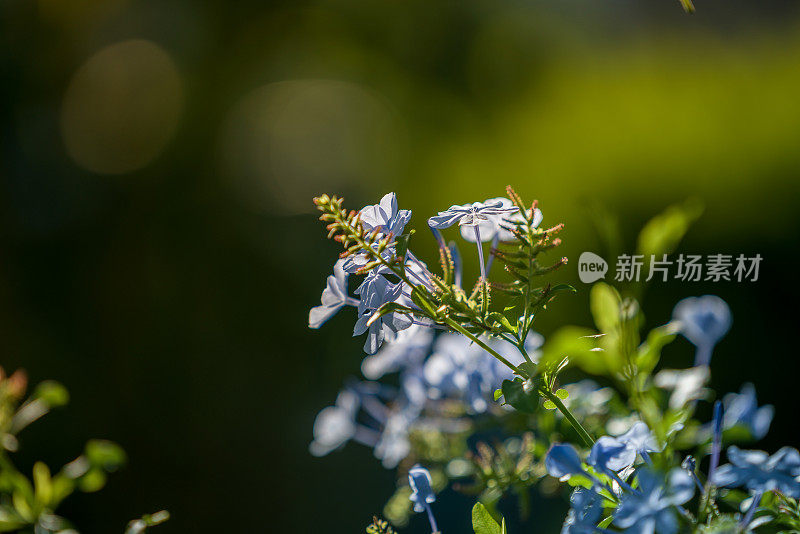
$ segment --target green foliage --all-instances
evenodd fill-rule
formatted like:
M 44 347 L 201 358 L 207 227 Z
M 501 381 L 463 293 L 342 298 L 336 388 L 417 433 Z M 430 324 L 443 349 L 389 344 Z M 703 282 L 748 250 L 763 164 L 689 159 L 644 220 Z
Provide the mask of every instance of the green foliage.
M 45 381 L 38 385 L 28 399 L 23 400 L 28 380 L 20 370 L 7 378 L 0 367 L 0 440 L 2 444 L 0 451 L 0 532 L 9 532 L 33 529 L 37 534 L 58 533 L 76 533 L 70 522 L 56 513 L 62 502 L 76 491 L 89 492 L 99 491 L 105 485 L 108 474 L 120 468 L 127 459 L 121 447 L 109 441 L 101 440 L 91 440 L 86 444 L 83 454 L 53 473 L 44 462 L 35 462 L 30 479 L 15 468 L 9 455 L 18 449 L 17 434 L 30 424 L 45 415 L 52 409 L 65 406 L 70 398 L 65 386 L 53 381 Z M 168 520 L 168 512 L 162 511 L 131 522 L 126 532 L 133 534 Z
M 366 527 L 366 534 L 395 534 L 394 530 L 388 522 L 376 516 L 374 516 L 371 524 Z
M 472 521 L 473 529 L 475 534 L 506 534 L 505 520 L 501 518 L 501 523 L 499 523 L 495 520 L 484 506 L 484 505 L 479 502 L 474 505 L 472 512 Z
M 522 413 L 533 413 L 538 409 L 539 403 L 539 397 L 535 389 L 526 391 L 525 381 L 519 378 L 512 380 L 504 380 L 502 384 L 502 393 L 507 403 Z

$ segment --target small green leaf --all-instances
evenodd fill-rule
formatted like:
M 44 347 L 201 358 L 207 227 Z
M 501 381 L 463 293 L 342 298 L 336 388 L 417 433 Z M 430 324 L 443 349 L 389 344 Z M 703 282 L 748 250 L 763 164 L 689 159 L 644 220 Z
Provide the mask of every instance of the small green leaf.
M 416 231 L 412 229 L 409 233 L 400 235 L 396 239 L 396 257 L 404 257 L 408 249 L 409 243 L 411 237 Z
M 597 282 L 592 287 L 590 291 L 590 307 L 595 323 L 600 331 L 604 333 L 615 333 L 620 321 L 621 298 L 616 289 L 603 282 Z
M 51 474 L 47 465 L 42 462 L 36 462 L 33 467 L 33 479 L 35 491 L 35 500 L 43 506 L 47 506 L 50 504 L 53 494 L 53 485 L 51 479 Z
M 562 400 L 566 400 L 569 396 L 569 394 L 567 390 L 562 388 L 555 392 L 555 395 Z
M 549 410 L 553 410 L 557 409 L 557 407 L 550 399 L 544 401 L 543 406 L 545 409 Z
M 488 314 L 487 318 L 490 322 L 500 326 L 504 331 L 509 333 L 516 334 L 516 330 L 511 324 L 505 315 L 498 312 L 493 312 Z
M 494 401 L 498 401 L 503 395 L 502 389 L 499 388 L 495 390 L 493 394 Z
M 90 440 L 85 447 L 85 455 L 91 466 L 103 469 L 105 471 L 113 471 L 119 468 L 126 460 L 126 455 L 123 449 L 118 445 L 110 441 L 104 440 Z
M 701 202 L 695 199 L 690 199 L 682 203 L 670 206 L 660 214 L 652 218 L 644 227 L 638 236 L 638 253 L 644 255 L 647 261 L 651 255 L 659 256 L 673 252 L 688 230 L 690 225 L 702 214 L 703 206 Z
M 406 307 L 398 304 L 394 302 L 390 302 L 382 305 L 371 315 L 366 324 L 368 326 L 370 326 L 381 317 L 390 313 L 397 312 L 406 312 L 410 310 Z
M 553 286 L 550 288 L 550 292 L 553 293 L 557 292 L 564 291 L 575 293 L 578 291 L 572 286 L 568 284 L 560 284 Z
M 503 534 L 504 530 L 501 526 L 491 515 L 482 503 L 479 502 L 475 504 L 472 510 L 472 525 L 475 534 Z
M 524 413 L 534 413 L 538 407 L 538 394 L 534 393 L 533 395 L 526 393 L 522 379 L 517 378 L 513 380 L 504 380 L 502 384 L 502 391 L 507 403 L 517 410 Z
M 613 520 L 614 519 L 613 515 L 603 519 L 598 525 L 599 528 L 604 528 L 609 526 Z
M 32 396 L 35 399 L 40 399 L 47 404 L 48 407 L 53 408 L 64 406 L 69 402 L 69 394 L 67 389 L 61 384 L 55 381 L 49 380 L 41 383 L 37 386 Z

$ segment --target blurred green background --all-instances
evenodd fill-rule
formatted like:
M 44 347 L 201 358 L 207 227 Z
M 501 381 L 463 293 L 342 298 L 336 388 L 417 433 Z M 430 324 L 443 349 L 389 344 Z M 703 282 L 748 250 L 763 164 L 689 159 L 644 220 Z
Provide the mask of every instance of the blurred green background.
M 394 477 L 357 444 L 319 460 L 306 452 L 315 413 L 333 400 L 343 378 L 358 373 L 362 340 L 350 338 L 351 318 L 341 314 L 317 332 L 305 327 L 337 252 L 312 213 L 311 197 L 321 192 L 344 193 L 351 208 L 375 202 L 387 191 L 397 191 L 401 207 L 413 209 L 418 255 L 431 262 L 435 248 L 423 221 L 440 208 L 501 195 L 507 182 L 541 203 L 546 223 L 566 222 L 562 253 L 573 261 L 557 277 L 580 287 L 579 294 L 560 299 L 536 327 L 545 334 L 563 322 L 589 324 L 586 287 L 576 280 L 576 259 L 583 249 L 601 252 L 592 222 L 599 204 L 617 214 L 628 252 L 642 223 L 668 204 L 692 196 L 704 200 L 707 210 L 680 249 L 689 253 L 761 254 L 764 258 L 758 283 L 672 283 L 652 285 L 645 307 L 650 324 L 665 322 L 679 297 L 714 292 L 732 304 L 735 325 L 712 361 L 713 385 L 723 393 L 755 381 L 761 401 L 780 405 L 765 448 L 797 443 L 796 398 L 800 141 L 800 8 L 791 1 L 698 0 L 696 15 L 685 15 L 676 0 L 422 0 L 210 1 L 168 0 L 1 0 L 0 5 L 0 332 L 5 369 L 26 368 L 33 382 L 52 377 L 70 387 L 72 405 L 24 432 L 19 462 L 26 470 L 39 456 L 55 467 L 78 455 L 86 437 L 112 438 L 127 449 L 131 463 L 100 494 L 72 496 L 63 510 L 87 533 L 117 532 L 133 517 L 165 507 L 174 514 L 163 532 L 360 532 L 394 489 Z M 451 533 L 468 529 L 470 500 L 447 491 L 437 504 Z M 692 348 L 681 339 L 664 354 L 668 366 L 689 364 Z M 530 523 L 551 532 L 563 517 L 539 504 Z M 416 518 L 409 530 L 423 533 L 424 519 Z

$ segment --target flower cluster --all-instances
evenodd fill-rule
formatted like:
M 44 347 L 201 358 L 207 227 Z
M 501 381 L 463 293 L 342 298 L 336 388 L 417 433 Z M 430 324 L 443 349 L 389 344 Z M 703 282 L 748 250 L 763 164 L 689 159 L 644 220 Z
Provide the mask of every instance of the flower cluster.
M 723 299 L 708 295 L 679 300 L 669 321 L 643 334 L 639 281 L 618 288 L 599 280 L 588 293 L 594 327 L 565 325 L 544 337 L 533 330 L 533 322 L 558 292 L 571 287 L 537 282 L 566 262 L 565 258 L 543 266 L 540 255 L 558 246 L 562 224 L 544 229 L 538 203 L 525 204 L 511 187 L 506 196 L 448 208 L 426 220 L 439 248 L 438 269 L 432 269 L 411 252 L 411 212 L 399 209 L 393 192 L 359 211 L 344 211 L 340 198 L 325 196 L 314 199 L 332 237 L 345 247 L 323 292 L 321 304 L 310 311 L 309 326 L 316 328 L 345 306 L 356 308 L 354 335 L 367 334 L 361 379 L 346 384 L 333 404 L 316 415 L 310 452 L 321 457 L 352 441 L 368 445 L 384 467 L 397 470 L 398 487 L 382 512 L 396 527 L 405 525 L 413 511 L 426 514 L 432 533 L 439 530 L 432 508 L 437 493 L 447 486 L 478 498 L 472 521 L 476 534 L 504 532 L 505 524 L 497 519 L 497 502 L 508 494 L 516 497 L 523 518 L 530 510 L 531 487 L 549 495 L 560 490 L 553 476 L 571 487 L 570 507 L 561 532 L 696 533 L 800 531 L 800 452 L 787 446 L 772 455 L 736 446 L 766 436 L 776 410 L 758 404 L 755 387 L 746 382 L 739 392 L 718 396 L 712 386 L 712 356 L 733 324 L 731 311 Z M 695 215 L 678 205 L 655 217 L 641 233 L 639 254 L 669 254 L 678 235 L 662 241 L 657 226 L 686 229 Z M 695 347 L 695 363 L 687 369 L 664 368 L 660 351 L 680 335 Z M 476 247 L 480 276 L 471 285 L 464 282 L 460 246 L 444 237 L 456 225 L 462 240 Z M 713 401 L 713 419 L 706 423 L 695 417 Z M 369 532 L 385 531 L 389 524 L 376 518 Z M 577 381 L 564 383 L 564 376 L 576 376 Z

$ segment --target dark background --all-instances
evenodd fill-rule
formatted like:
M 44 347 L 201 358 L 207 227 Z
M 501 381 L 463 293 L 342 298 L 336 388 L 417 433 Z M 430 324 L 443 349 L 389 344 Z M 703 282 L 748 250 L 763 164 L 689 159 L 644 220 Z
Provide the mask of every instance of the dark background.
M 38 457 L 56 468 L 79 454 L 86 439 L 100 436 L 123 444 L 131 461 L 99 494 L 72 496 L 61 509 L 85 533 L 121 532 L 127 519 L 165 507 L 174 515 L 163 532 L 360 532 L 394 489 L 394 476 L 356 444 L 319 460 L 307 454 L 315 412 L 333 401 L 343 378 L 358 373 L 362 340 L 350 338 L 351 318 L 342 313 L 318 332 L 306 329 L 308 309 L 316 303 L 337 252 L 311 211 L 311 196 L 323 192 L 344 193 L 351 208 L 374 202 L 391 189 L 414 214 L 416 248 L 424 259 L 433 260 L 433 241 L 424 230 L 426 217 L 447 206 L 501 195 L 507 182 L 541 203 L 547 225 L 566 221 L 564 253 L 573 261 L 558 277 L 579 287 L 579 294 L 560 299 L 536 327 L 545 334 L 564 323 L 589 324 L 586 289 L 576 278 L 576 260 L 581 250 L 599 250 L 589 207 L 598 202 L 617 214 L 630 252 L 641 224 L 668 204 L 694 195 L 705 202 L 706 211 L 680 249 L 689 253 L 761 254 L 764 258 L 758 283 L 653 284 L 644 307 L 650 326 L 666 322 L 677 299 L 713 291 L 731 303 L 735 323 L 713 360 L 713 386 L 724 393 L 752 380 L 762 401 L 780 406 L 763 448 L 796 445 L 798 210 L 800 155 L 800 14 L 796 2 L 697 1 L 697 14 L 685 15 L 676 0 L 531 0 L 242 2 L 5 0 L 0 5 L 0 336 L 4 369 L 26 368 L 33 383 L 53 377 L 72 391 L 71 405 L 24 431 L 17 460 L 26 471 Z M 447 491 L 437 505 L 445 531 L 466 531 L 471 501 Z M 666 366 L 687 365 L 692 347 L 680 339 L 665 352 Z M 552 532 L 562 517 L 539 507 L 529 524 Z M 424 532 L 424 521 L 417 517 L 410 530 Z M 468 277 L 477 267 L 468 257 Z

